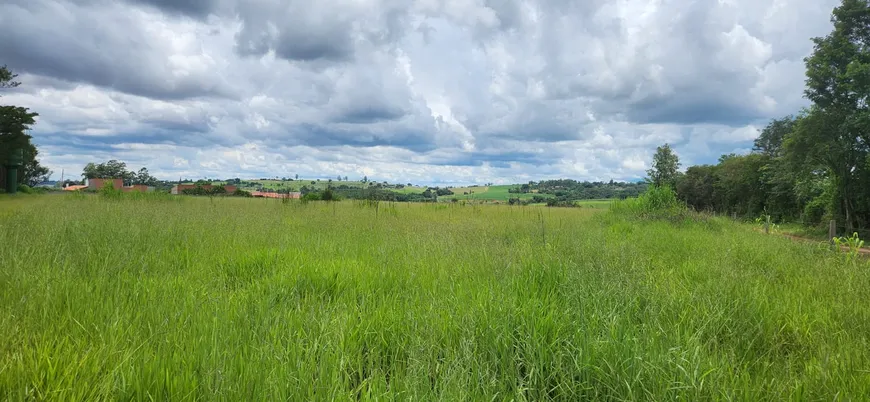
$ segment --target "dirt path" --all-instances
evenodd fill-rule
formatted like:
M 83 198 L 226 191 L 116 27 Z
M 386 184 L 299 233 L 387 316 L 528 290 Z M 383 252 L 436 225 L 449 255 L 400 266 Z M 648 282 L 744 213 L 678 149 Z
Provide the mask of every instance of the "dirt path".
M 825 241 L 820 241 L 818 240 L 787 233 L 782 233 L 781 235 L 793 240 L 798 241 L 817 243 L 822 243 Z M 863 256 L 870 257 L 870 249 L 865 247 L 858 250 L 858 253 Z M 849 248 L 846 246 L 841 246 L 841 251 L 849 251 Z

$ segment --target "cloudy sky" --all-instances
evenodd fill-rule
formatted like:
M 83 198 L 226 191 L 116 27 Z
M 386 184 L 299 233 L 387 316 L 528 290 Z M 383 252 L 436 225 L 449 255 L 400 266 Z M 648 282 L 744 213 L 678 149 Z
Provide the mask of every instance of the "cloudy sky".
M 715 161 L 723 153 L 748 151 L 758 131 L 771 118 L 797 112 L 806 102 L 803 98 L 804 58 L 811 50 L 810 38 L 830 32 L 830 12 L 838 0 L 123 0 L 3 0 L 0 4 L 0 61 L 19 73 L 23 86 L 4 93 L 0 103 L 27 106 L 41 115 L 32 133 L 47 167 L 77 176 L 86 162 L 119 159 L 136 169 L 145 165 L 159 178 L 302 176 L 306 178 L 344 176 L 411 183 L 507 183 L 552 178 L 636 180 L 642 178 L 657 144 L 672 143 L 685 165 Z

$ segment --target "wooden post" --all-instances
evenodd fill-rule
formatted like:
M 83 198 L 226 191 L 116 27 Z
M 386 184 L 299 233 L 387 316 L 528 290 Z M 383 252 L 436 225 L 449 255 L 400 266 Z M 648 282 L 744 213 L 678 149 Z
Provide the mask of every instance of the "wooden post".
M 737 214 L 736 212 L 732 212 L 732 218 L 733 220 L 737 220 Z
M 833 240 L 836 236 L 836 221 L 832 219 L 829 224 L 829 241 L 833 241 Z
M 770 216 L 768 215 L 767 214 L 766 219 L 764 224 L 764 228 L 765 234 L 769 234 L 770 220 Z

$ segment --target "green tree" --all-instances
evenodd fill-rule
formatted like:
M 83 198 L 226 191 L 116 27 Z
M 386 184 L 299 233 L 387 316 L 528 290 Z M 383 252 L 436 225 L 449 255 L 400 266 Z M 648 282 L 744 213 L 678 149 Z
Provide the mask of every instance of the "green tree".
M 113 159 L 107 162 L 98 164 L 92 163 L 88 163 L 83 170 L 82 176 L 89 179 L 98 178 L 121 178 L 127 181 L 132 181 L 135 175 L 134 173 L 127 170 L 126 162 L 118 161 Z
M 754 142 L 753 150 L 771 158 L 781 156 L 782 152 L 782 145 L 785 138 L 793 131 L 796 120 L 792 115 L 779 119 L 772 119 L 769 123 L 761 132 L 759 136 Z
M 867 0 L 843 0 L 842 4 L 833 11 L 831 20 L 835 29 L 825 37 L 813 38 L 814 46 L 813 53 L 805 59 L 807 72 L 805 96 L 814 103 L 802 120 L 791 139 L 792 156 L 803 160 L 802 165 L 807 167 L 822 166 L 831 178 L 835 189 L 832 208 L 845 224 L 846 232 L 851 232 L 859 221 L 866 221 L 866 217 L 861 218 L 856 208 L 863 195 L 859 180 L 866 175 L 870 137 L 870 35 L 870 5 Z
M 676 189 L 678 196 L 691 206 L 698 210 L 718 210 L 720 207 L 718 200 L 719 198 L 715 192 L 717 176 L 716 172 L 717 166 L 707 165 L 701 165 L 699 166 L 692 166 L 687 169 L 685 174 L 679 179 L 676 185 Z
M 154 186 L 159 182 L 155 177 L 151 176 L 147 168 L 143 167 L 135 174 L 135 178 L 133 180 L 133 184 L 152 186 Z
M 45 180 L 51 175 L 51 171 L 40 165 L 37 158 L 38 151 L 31 141 L 32 137 L 27 133 L 36 122 L 37 114 L 24 107 L 8 105 L 0 105 L 0 165 L 7 160 L 13 150 L 22 149 L 24 156 L 23 165 L 18 178 L 20 183 L 33 185 Z M 5 66 L 0 66 L 0 89 L 6 89 L 18 87 L 21 83 L 15 80 L 17 76 Z
M 677 178 L 680 164 L 678 156 L 673 151 L 668 143 L 658 147 L 653 158 L 652 168 L 646 171 L 648 176 L 647 181 L 656 186 L 673 186 Z

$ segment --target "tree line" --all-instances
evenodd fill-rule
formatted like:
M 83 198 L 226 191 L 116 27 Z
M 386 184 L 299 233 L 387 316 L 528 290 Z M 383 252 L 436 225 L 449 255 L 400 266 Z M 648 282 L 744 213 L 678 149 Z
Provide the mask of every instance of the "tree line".
M 825 37 L 813 38 L 814 48 L 810 56 L 805 58 L 806 74 L 804 95 L 812 103 L 797 114 L 771 120 L 755 141 L 752 152 L 746 155 L 723 155 L 717 163 L 689 167 L 684 174 L 675 172 L 680 163 L 668 145 L 658 148 L 648 180 L 653 184 L 673 186 L 681 199 L 696 209 L 752 217 L 765 214 L 776 220 L 801 222 L 807 225 L 819 225 L 834 218 L 847 233 L 864 230 L 870 227 L 870 47 L 870 7 L 867 0 L 844 0 L 832 13 L 833 31 Z

